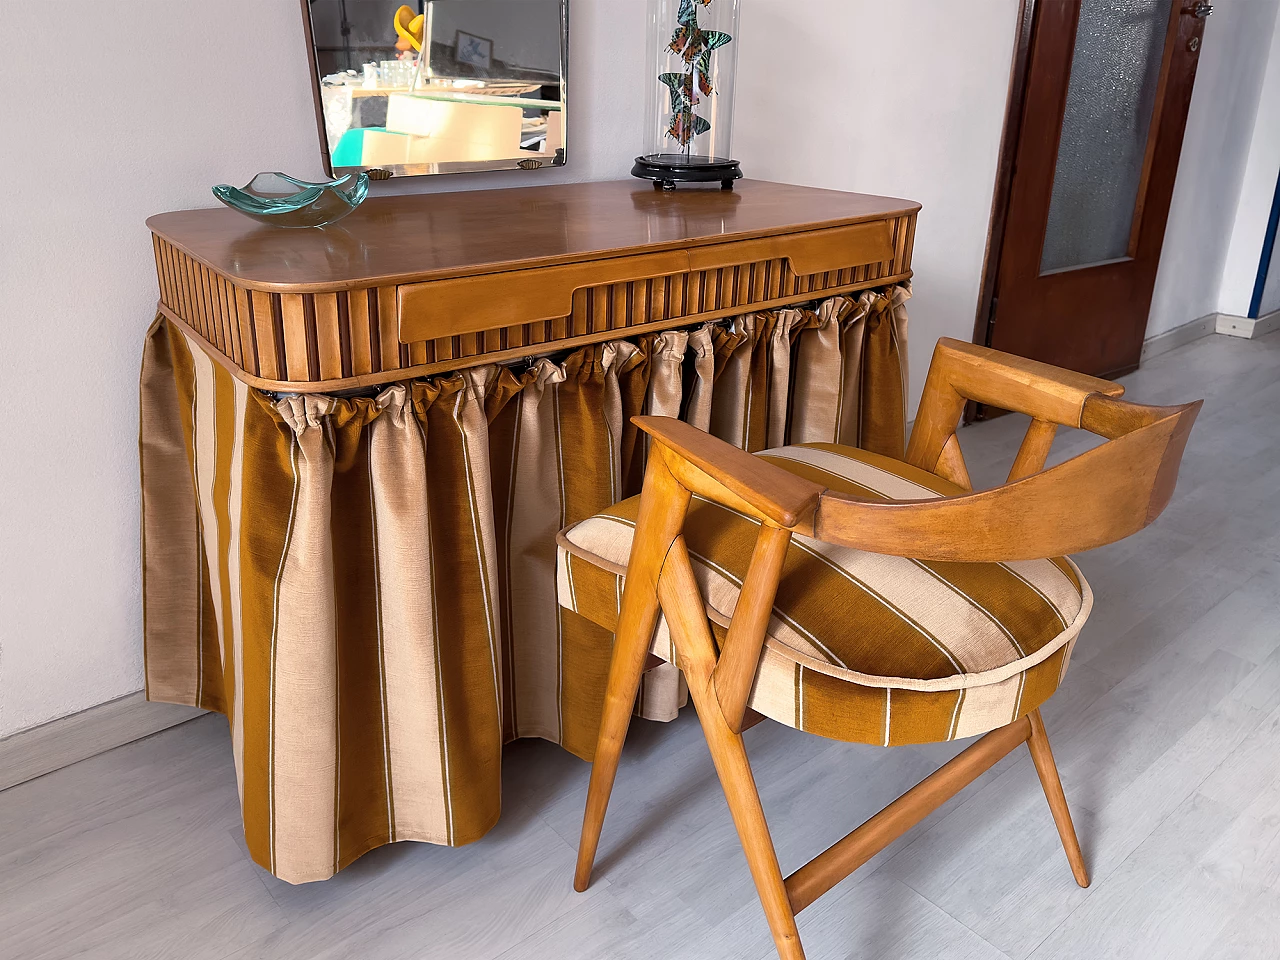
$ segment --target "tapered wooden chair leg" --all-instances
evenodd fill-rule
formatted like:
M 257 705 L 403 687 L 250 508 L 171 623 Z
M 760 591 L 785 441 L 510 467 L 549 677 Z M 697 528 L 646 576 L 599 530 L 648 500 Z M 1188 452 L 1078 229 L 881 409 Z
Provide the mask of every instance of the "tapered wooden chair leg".
M 705 687 L 701 695 L 694 694 L 695 704 L 728 804 L 780 958 L 784 960 L 805 960 L 793 912 L 741 736 L 729 728 L 710 689 Z
M 659 596 L 706 740 L 781 960 L 805 960 L 793 912 L 741 736 L 732 730 L 724 714 L 711 678 L 717 659 L 704 607 L 682 538 L 672 547 L 659 584 Z
M 680 532 L 691 495 L 677 484 L 659 456 L 651 456 L 648 464 L 608 678 L 601 722 L 591 773 L 573 886 L 580 893 L 587 889 L 616 772 L 659 613 L 657 582 L 668 548 Z
M 593 760 L 575 873 L 574 889 L 582 893 L 588 887 L 605 815 L 648 652 L 647 634 L 642 638 L 617 636 L 597 743 Z
M 1090 881 L 1087 869 L 1071 818 L 1067 803 L 1040 713 L 1038 709 L 1028 714 L 1031 724 L 1031 734 L 1027 742 L 1029 749 L 1074 876 L 1079 886 L 1088 888 Z

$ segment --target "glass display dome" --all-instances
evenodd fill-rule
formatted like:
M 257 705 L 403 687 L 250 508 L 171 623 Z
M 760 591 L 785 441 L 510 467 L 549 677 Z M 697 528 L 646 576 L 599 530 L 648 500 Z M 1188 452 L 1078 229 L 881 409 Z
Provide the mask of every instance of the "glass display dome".
M 647 149 L 634 165 L 632 175 L 656 181 L 655 186 L 672 190 L 678 182 L 719 182 L 727 189 L 742 175 L 737 161 L 730 156 L 740 0 L 648 0 L 648 60 L 654 73 L 649 84 L 646 113 Z

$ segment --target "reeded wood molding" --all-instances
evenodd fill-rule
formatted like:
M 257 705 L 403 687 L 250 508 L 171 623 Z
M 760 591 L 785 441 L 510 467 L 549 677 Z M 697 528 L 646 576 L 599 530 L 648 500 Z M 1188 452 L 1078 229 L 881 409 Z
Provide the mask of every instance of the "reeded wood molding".
M 485 363 L 519 359 L 595 342 L 663 330 L 905 282 L 911 278 L 911 271 L 890 272 L 884 264 L 869 264 L 812 276 L 797 276 L 775 261 L 575 290 L 570 316 L 401 343 L 395 286 L 322 294 L 285 295 L 240 289 L 156 239 L 161 312 L 185 326 L 216 353 L 228 358 L 231 371 L 254 387 L 276 391 L 317 392 L 373 385 Z

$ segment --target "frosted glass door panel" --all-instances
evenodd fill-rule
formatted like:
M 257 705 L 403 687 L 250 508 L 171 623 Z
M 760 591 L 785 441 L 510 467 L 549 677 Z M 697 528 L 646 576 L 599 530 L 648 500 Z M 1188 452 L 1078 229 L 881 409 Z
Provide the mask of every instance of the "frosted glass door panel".
M 1041 262 L 1041 273 L 1119 259 L 1127 255 L 1159 80 L 1172 0 L 1084 0 L 1079 18 Z

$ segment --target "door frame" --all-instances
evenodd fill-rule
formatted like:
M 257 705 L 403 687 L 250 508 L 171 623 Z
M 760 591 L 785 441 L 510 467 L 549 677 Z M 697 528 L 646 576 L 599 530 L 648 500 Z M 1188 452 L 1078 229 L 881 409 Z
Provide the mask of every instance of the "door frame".
M 1006 100 L 1006 113 L 1002 129 L 997 168 L 972 339 L 973 343 L 988 347 L 1000 256 L 1006 228 L 1011 196 L 1015 161 L 1021 130 L 1036 8 L 1040 0 L 1020 0 L 1015 32 L 1015 45 Z M 966 421 L 971 419 L 966 412 Z
M 1002 129 L 993 195 L 972 338 L 973 343 L 989 347 L 999 264 L 1010 204 L 1015 160 L 1021 131 L 1036 8 L 1039 0 L 1020 0 L 1015 29 L 1015 41 L 1006 100 L 1006 111 Z M 988 416 L 983 405 L 966 400 L 962 422 L 968 424 Z

